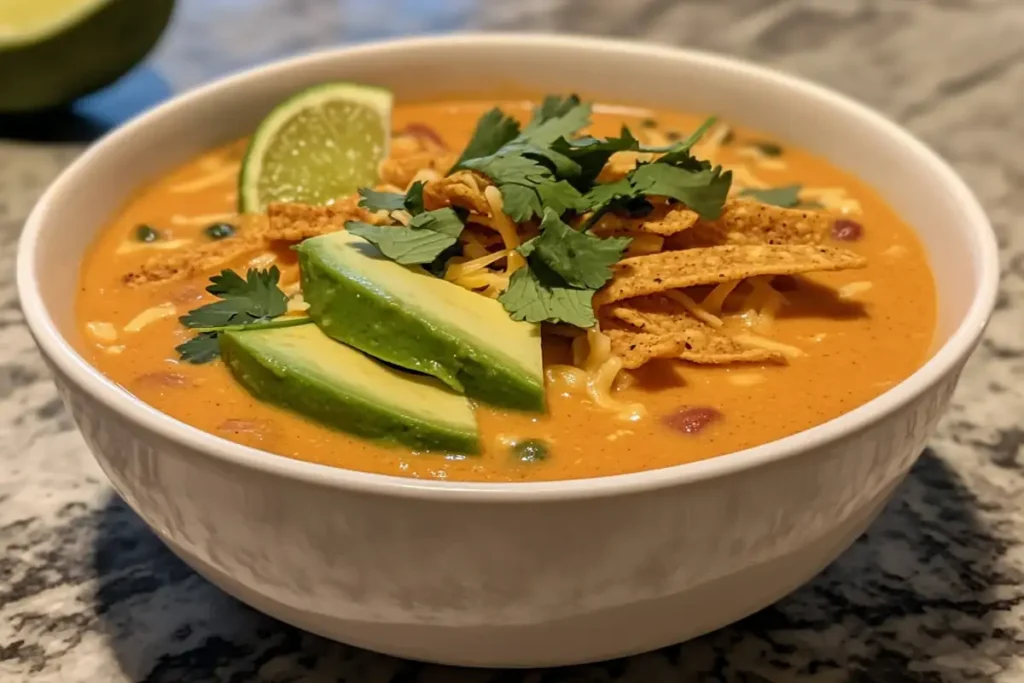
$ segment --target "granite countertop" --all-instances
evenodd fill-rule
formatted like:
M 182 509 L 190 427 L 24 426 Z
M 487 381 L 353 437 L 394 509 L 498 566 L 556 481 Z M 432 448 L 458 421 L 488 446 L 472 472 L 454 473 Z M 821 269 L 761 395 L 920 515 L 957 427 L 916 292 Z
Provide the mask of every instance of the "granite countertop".
M 465 682 L 714 681 L 1024 681 L 1024 231 L 1019 230 L 1024 208 L 1024 4 L 1016 0 L 691 0 L 507 0 L 392 0 L 180 0 L 175 25 L 150 61 L 118 88 L 83 105 L 88 117 L 24 121 L 0 118 L 0 658 L 0 679 L 6 682 L 235 681 Z M 108 487 L 61 404 L 19 312 L 14 286 L 14 250 L 23 221 L 42 190 L 105 126 L 155 100 L 226 71 L 311 48 L 370 38 L 465 28 L 571 31 L 635 37 L 735 54 L 815 79 L 877 107 L 910 128 L 952 162 L 981 198 L 999 233 L 1004 271 L 997 313 L 934 440 L 871 531 L 815 580 L 777 604 L 733 626 L 680 646 L 607 664 L 547 671 L 511 672 L 468 671 L 413 664 L 335 644 L 261 616 L 212 587 L 172 556 Z

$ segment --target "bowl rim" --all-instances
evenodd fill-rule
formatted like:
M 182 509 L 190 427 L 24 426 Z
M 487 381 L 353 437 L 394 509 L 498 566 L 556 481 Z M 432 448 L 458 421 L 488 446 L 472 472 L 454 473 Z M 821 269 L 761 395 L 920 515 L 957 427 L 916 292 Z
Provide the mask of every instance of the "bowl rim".
M 186 449 L 242 467 L 311 484 L 362 493 L 417 498 L 446 502 L 540 502 L 616 496 L 674 487 L 716 478 L 786 459 L 840 440 L 866 428 L 921 396 L 951 373 L 975 348 L 994 308 L 999 280 L 998 250 L 995 235 L 986 214 L 967 185 L 938 154 L 906 130 L 878 112 L 842 94 L 802 78 L 731 57 L 690 49 L 589 36 L 515 32 L 465 32 L 378 41 L 319 50 L 227 75 L 172 98 L 102 137 L 66 168 L 41 196 L 25 223 L 17 254 L 17 289 L 27 325 L 43 355 L 79 389 L 125 419 Z M 931 169 L 962 208 L 966 222 L 974 226 L 970 237 L 977 246 L 981 269 L 979 286 L 963 319 L 945 343 L 915 373 L 872 400 L 829 421 L 781 439 L 709 459 L 640 472 L 579 479 L 533 482 L 468 482 L 418 479 L 352 470 L 298 460 L 232 442 L 181 422 L 136 398 L 89 364 L 59 332 L 40 295 L 35 259 L 39 237 L 49 209 L 79 173 L 116 138 L 130 135 L 157 119 L 187 108 L 214 91 L 230 88 L 252 78 L 263 78 L 355 55 L 368 56 L 422 48 L 482 45 L 542 49 L 568 46 L 593 51 L 610 51 L 647 59 L 668 59 L 756 77 L 774 87 L 791 90 L 862 119 L 881 134 L 893 139 Z

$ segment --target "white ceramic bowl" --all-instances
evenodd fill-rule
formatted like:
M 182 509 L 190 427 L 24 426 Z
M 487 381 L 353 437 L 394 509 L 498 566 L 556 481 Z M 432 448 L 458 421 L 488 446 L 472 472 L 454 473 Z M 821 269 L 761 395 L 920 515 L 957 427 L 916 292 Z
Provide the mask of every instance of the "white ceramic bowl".
M 874 112 L 818 86 L 738 61 L 688 51 L 586 38 L 531 35 L 461 35 L 371 44 L 313 54 L 235 75 L 176 98 L 107 136 L 71 165 L 44 195 L 26 225 L 18 256 L 18 286 L 27 321 L 90 448 L 120 494 L 178 555 L 223 590 L 286 622 L 347 643 L 411 658 L 464 665 L 553 665 L 616 657 L 675 643 L 712 630 L 770 604 L 812 577 L 863 532 L 916 459 L 947 402 L 993 307 L 998 271 L 995 237 L 976 199 L 943 161 L 909 134 Z M 414 480 L 354 472 L 291 460 L 229 442 L 187 426 L 140 402 L 89 366 L 70 346 L 78 264 L 97 231 L 139 185 L 211 147 L 248 133 L 271 107 L 297 89 L 334 78 L 380 84 L 407 99 L 485 90 L 514 83 L 547 92 L 579 91 L 667 108 L 712 112 L 812 149 L 870 182 L 920 232 L 938 280 L 939 318 L 934 355 L 919 371 L 884 395 L 833 421 L 780 441 L 703 462 L 608 478 L 548 483 L 482 484 Z

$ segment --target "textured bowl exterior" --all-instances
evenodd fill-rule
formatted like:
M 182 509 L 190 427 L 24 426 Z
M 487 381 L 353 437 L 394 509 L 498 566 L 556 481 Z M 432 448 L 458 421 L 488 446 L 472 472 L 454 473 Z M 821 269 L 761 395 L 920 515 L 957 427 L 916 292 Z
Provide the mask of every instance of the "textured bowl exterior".
M 913 464 L 946 404 L 992 309 L 999 270 L 993 234 L 975 199 L 942 161 L 903 131 L 864 108 L 818 87 L 735 61 L 684 51 L 581 38 L 489 35 L 419 39 L 327 52 L 244 73 L 178 98 L 111 135 L 80 158 L 48 191 L 28 221 L 18 255 L 18 285 L 27 321 L 91 450 L 121 496 L 176 553 L 219 587 L 275 617 L 340 641 L 414 659 L 479 666 L 538 666 L 584 662 L 635 653 L 692 638 L 766 606 L 811 578 L 863 532 Z M 815 149 L 869 180 L 917 227 L 938 275 L 940 319 L 934 354 L 921 370 L 880 397 L 822 426 L 747 451 L 662 470 L 588 480 L 523 484 L 429 482 L 346 471 L 282 458 L 234 444 L 181 424 L 138 401 L 87 365 L 66 340 L 76 334 L 72 306 L 77 263 L 98 228 L 137 185 L 210 146 L 240 136 L 287 93 L 334 78 L 380 84 L 407 98 L 426 97 L 439 86 L 424 75 L 446 69 L 448 93 L 518 79 L 540 90 L 602 92 L 618 99 L 712 111 Z
M 959 368 L 923 396 L 845 440 L 730 476 L 617 497 L 518 504 L 415 499 L 340 490 L 310 482 L 292 481 L 212 459 L 151 432 L 103 406 L 57 371 L 55 379 L 90 448 L 120 495 L 187 562 L 224 590 L 276 617 L 334 639 L 399 656 L 455 664 L 493 666 L 542 666 L 612 658 L 679 642 L 724 625 L 772 603 L 816 574 L 864 530 L 919 454 L 956 385 Z

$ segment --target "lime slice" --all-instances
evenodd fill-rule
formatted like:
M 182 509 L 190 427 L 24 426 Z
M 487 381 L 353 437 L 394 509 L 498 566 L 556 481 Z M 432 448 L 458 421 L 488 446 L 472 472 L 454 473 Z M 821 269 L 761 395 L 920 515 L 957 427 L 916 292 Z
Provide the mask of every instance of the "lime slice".
M 378 163 L 386 156 L 388 148 L 392 94 L 385 89 L 350 83 L 331 83 L 312 87 L 297 94 L 276 107 L 260 124 L 251 141 L 243 161 L 239 181 L 239 210 L 244 213 L 262 212 L 270 202 L 296 202 L 321 205 L 354 192 L 359 188 L 376 183 Z
M 24 112 L 59 106 L 113 82 L 141 60 L 155 44 L 166 26 L 174 5 L 174 0 L 0 0 L 0 112 Z

